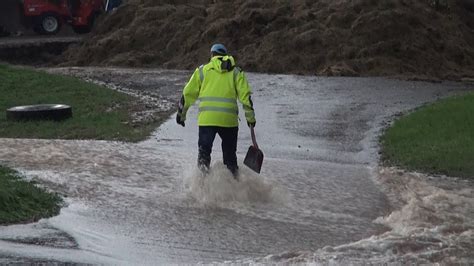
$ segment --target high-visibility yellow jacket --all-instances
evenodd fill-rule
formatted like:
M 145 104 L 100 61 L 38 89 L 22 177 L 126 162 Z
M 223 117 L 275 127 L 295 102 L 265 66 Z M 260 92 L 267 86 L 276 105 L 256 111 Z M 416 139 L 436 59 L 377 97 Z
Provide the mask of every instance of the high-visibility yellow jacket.
M 198 126 L 205 126 L 238 127 L 238 110 L 237 99 L 242 103 L 246 118 L 248 123 L 255 123 L 255 115 L 251 98 L 251 90 L 247 80 L 243 72 L 239 68 L 235 66 L 235 59 L 231 56 L 213 56 L 208 64 L 201 66 L 195 70 L 189 81 L 184 88 L 178 112 L 181 114 L 181 120 L 185 122 L 187 110 L 194 104 L 196 100 L 200 100 L 199 107 Z

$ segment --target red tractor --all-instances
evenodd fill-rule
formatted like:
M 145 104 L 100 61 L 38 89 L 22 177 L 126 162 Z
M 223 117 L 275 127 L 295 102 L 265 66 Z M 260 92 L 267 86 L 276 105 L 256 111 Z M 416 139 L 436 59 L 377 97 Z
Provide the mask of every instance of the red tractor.
M 104 11 L 104 4 L 103 0 L 22 0 L 22 4 L 21 6 L 24 19 L 24 24 L 27 26 L 33 27 L 34 31 L 40 34 L 56 34 L 60 29 L 62 25 L 66 23 L 70 24 L 75 32 L 81 34 L 90 32 L 94 24 L 96 17 Z

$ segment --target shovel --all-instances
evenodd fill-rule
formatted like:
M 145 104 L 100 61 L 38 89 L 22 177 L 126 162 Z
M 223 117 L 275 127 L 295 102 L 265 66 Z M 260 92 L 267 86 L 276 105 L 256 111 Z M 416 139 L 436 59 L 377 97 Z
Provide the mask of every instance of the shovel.
M 258 173 L 260 173 L 263 162 L 264 155 L 263 153 L 258 147 L 256 140 L 254 129 L 254 127 L 250 127 L 251 131 L 251 135 L 253 144 L 254 145 L 249 147 L 248 151 L 244 160 L 244 164 L 254 171 Z

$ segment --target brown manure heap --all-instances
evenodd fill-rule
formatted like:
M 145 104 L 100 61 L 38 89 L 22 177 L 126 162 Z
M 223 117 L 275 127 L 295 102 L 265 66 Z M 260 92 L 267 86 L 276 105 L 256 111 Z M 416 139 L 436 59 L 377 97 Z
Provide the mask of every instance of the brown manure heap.
M 244 70 L 257 72 L 356 76 L 398 76 L 426 78 L 457 79 L 474 76 L 474 5 L 471 0 L 447 0 L 448 6 L 434 7 L 435 0 L 274 0 L 270 1 L 252 0 L 222 1 L 208 0 L 191 1 L 167 0 L 130 0 L 124 5 L 103 19 L 91 37 L 82 43 L 69 49 L 64 55 L 67 65 L 129 66 L 134 67 L 160 67 L 178 69 L 191 69 L 208 60 L 210 45 L 215 42 L 223 42 L 237 58 L 239 64 Z

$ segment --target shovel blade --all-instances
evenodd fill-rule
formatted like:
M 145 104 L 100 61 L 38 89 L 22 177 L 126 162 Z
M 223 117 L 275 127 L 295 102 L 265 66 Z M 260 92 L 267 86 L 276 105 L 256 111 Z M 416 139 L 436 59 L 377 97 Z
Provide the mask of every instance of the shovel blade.
M 263 152 L 259 149 L 253 146 L 250 146 L 244 160 L 244 164 L 254 171 L 258 173 L 260 173 L 263 162 L 264 156 Z

